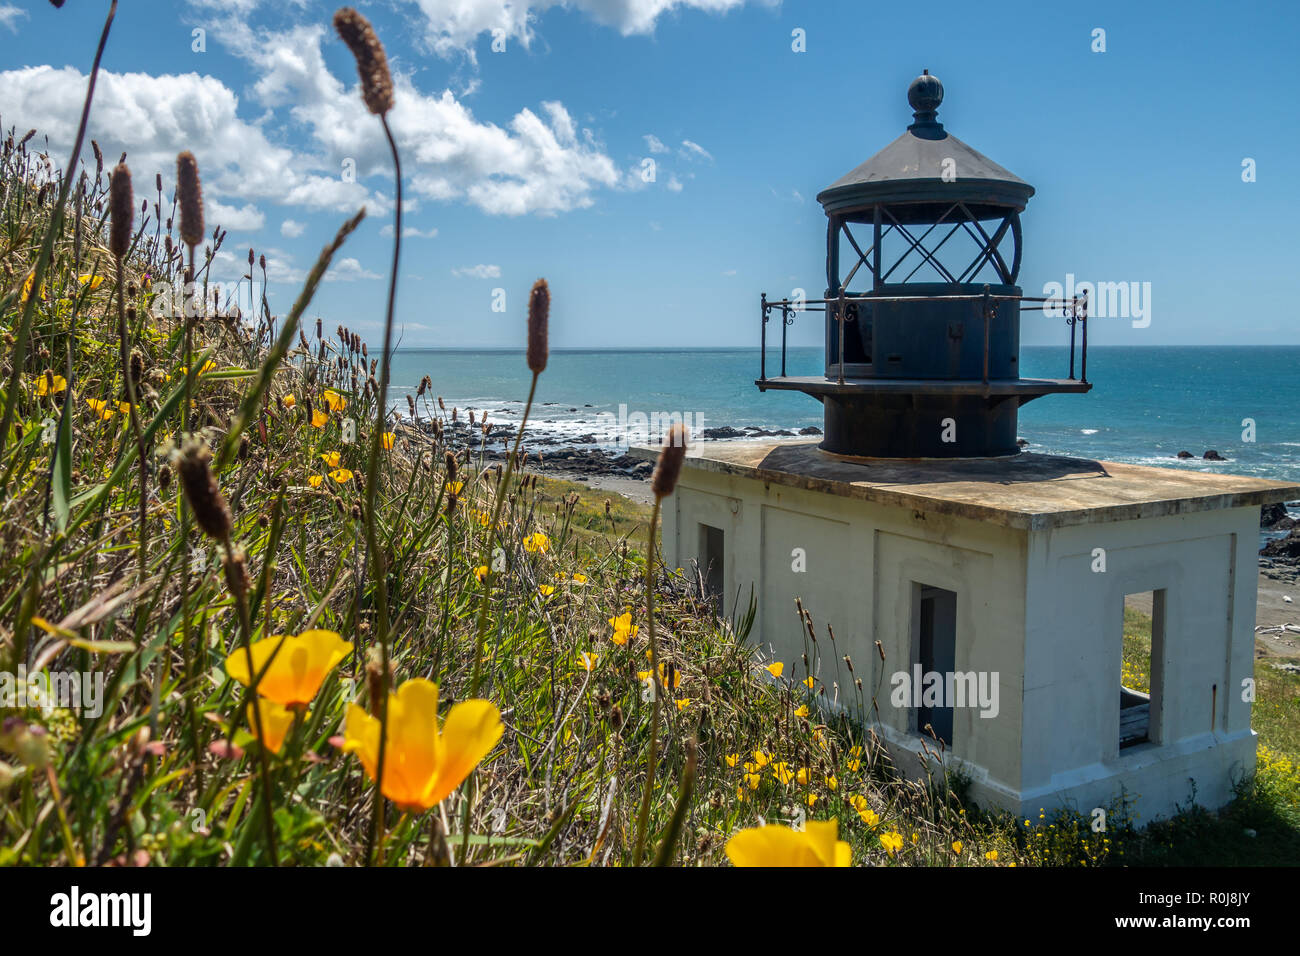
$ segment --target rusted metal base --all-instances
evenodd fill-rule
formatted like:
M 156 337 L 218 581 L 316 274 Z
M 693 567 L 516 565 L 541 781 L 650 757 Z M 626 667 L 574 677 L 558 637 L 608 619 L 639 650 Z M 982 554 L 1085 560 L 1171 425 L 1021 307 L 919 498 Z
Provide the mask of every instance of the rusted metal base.
M 878 393 L 871 395 L 824 394 L 824 439 L 819 447 L 831 453 L 855 456 L 889 458 L 965 458 L 998 457 L 1017 454 L 1017 425 L 1020 396 L 954 394 Z

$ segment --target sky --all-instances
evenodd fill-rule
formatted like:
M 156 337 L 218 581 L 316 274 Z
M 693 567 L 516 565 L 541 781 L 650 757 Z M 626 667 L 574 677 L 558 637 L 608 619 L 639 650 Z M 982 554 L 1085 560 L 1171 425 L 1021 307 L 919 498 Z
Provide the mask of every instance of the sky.
M 897 137 L 911 121 L 906 86 L 923 68 L 940 77 L 947 91 L 938 118 L 955 135 L 1036 187 L 1025 214 L 1021 284 L 1028 296 L 1068 281 L 1137 283 L 1146 316 L 1097 319 L 1089 325 L 1094 344 L 1300 344 L 1293 279 L 1300 195 L 1296 3 L 1100 2 L 1068 5 L 1038 2 L 890 4 L 824 0 L 360 0 L 388 52 L 398 88 L 391 122 L 403 159 L 406 196 L 397 313 L 401 347 L 523 347 L 527 290 L 544 275 L 552 289 L 551 347 L 756 347 L 759 295 L 824 294 L 825 218 L 815 194 Z M 307 0 L 122 0 L 109 40 L 89 130 L 111 160 L 125 151 L 141 192 L 159 170 L 169 191 L 178 150 L 194 151 L 203 177 L 207 221 L 229 231 L 214 272 L 232 280 L 243 271 L 249 246 L 268 257 L 272 309 L 285 313 L 318 252 L 344 219 L 365 205 L 368 219 L 339 254 L 309 313 L 378 341 L 392 252 L 395 179 L 379 122 L 361 103 L 354 61 L 329 24 L 334 5 Z M 39 131 L 60 167 L 67 161 L 107 1 L 0 0 L 0 124 Z M 1064 344 L 1061 320 L 1025 316 L 1025 343 Z M 821 342 L 820 318 L 805 314 L 790 331 L 794 345 Z

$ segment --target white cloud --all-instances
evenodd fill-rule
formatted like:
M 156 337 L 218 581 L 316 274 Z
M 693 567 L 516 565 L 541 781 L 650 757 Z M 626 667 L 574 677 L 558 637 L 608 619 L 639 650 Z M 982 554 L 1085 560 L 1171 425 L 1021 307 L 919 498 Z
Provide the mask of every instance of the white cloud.
M 226 205 L 210 197 L 205 197 L 205 222 L 209 228 L 218 226 L 225 230 L 250 231 L 260 230 L 265 224 L 265 215 L 251 203 L 238 208 Z
M 402 232 L 403 238 L 432 238 L 436 237 L 439 230 L 435 227 L 422 231 L 416 227 L 408 226 L 404 226 Z M 394 226 L 389 223 L 380 228 L 380 236 L 387 238 L 392 238 L 394 234 Z
M 440 201 L 463 199 L 489 213 L 503 215 L 554 214 L 592 205 L 591 193 L 599 187 L 616 188 L 620 172 L 589 130 L 578 128 L 568 110 L 558 101 L 541 102 L 540 114 L 524 107 L 503 127 L 479 120 L 449 89 L 433 95 L 416 89 L 407 75 L 395 75 L 396 105 L 388 117 L 403 157 L 408 188 L 418 198 Z M 355 86 L 347 87 L 327 69 L 320 47 L 325 31 L 320 26 L 302 26 L 285 33 L 255 33 L 243 24 L 233 23 L 222 29 L 232 52 L 248 59 L 260 75 L 252 89 L 258 100 L 272 110 L 287 108 L 293 118 L 310 130 L 324 167 L 337 169 L 346 160 L 353 160 L 359 180 L 374 174 L 391 175 L 389 150 L 374 118 L 367 113 Z
M 500 278 L 501 270 L 498 265 L 490 264 L 480 264 L 474 266 L 455 268 L 451 270 L 453 276 L 460 277 L 469 277 L 481 279 L 492 278 Z
M 669 190 L 673 192 L 681 192 L 683 189 L 683 185 L 675 174 L 671 174 L 666 185 Z
M 308 208 L 352 211 L 363 204 L 382 208 L 384 200 L 358 183 L 345 183 L 332 168 L 272 142 L 258 125 L 238 117 L 238 97 L 217 78 L 194 73 L 175 75 L 121 74 L 100 70 L 88 135 L 99 142 L 107 158 L 125 151 L 137 177 L 150 179 L 159 170 L 170 190 L 178 151 L 189 149 L 197 156 L 206 199 L 266 200 Z M 79 120 L 87 78 L 74 67 L 56 68 L 47 65 L 0 72 L 0 116 L 20 126 L 37 127 L 60 152 L 71 147 Z
M 17 34 L 17 21 L 21 18 L 25 18 L 29 17 L 28 11 L 22 9 L 7 3 L 0 3 L 0 26 L 6 27 Z
M 373 280 L 383 278 L 381 274 L 365 269 L 355 257 L 346 257 L 333 262 L 324 277 L 324 281 L 342 281 Z
M 425 39 L 433 50 L 443 56 L 458 52 L 474 57 L 472 45 L 481 34 L 494 32 L 527 48 L 534 38 L 534 28 L 541 13 L 553 7 L 560 6 L 579 9 L 599 23 L 616 29 L 625 36 L 652 33 L 659 16 L 681 10 L 698 10 L 721 13 L 743 6 L 748 0 L 413 0 L 425 19 Z M 765 5 L 773 5 L 777 0 L 758 0 Z
M 647 144 L 649 151 L 654 154 L 660 154 L 668 151 L 668 147 L 653 134 L 645 134 L 643 138 Z
M 711 154 L 698 144 L 690 140 L 683 140 L 680 152 L 683 156 L 692 159 L 701 159 L 712 162 L 713 158 Z
M 291 219 L 286 219 L 281 223 L 280 230 L 281 235 L 290 238 L 295 238 L 303 234 L 306 228 L 305 224 L 296 221 Z
M 305 279 L 305 271 L 297 267 L 288 253 L 276 248 L 267 248 L 260 253 L 265 256 L 267 280 L 272 283 L 282 283 L 299 284 Z M 222 248 L 215 254 L 212 275 L 214 281 L 234 283 L 248 272 L 248 268 L 246 255 L 237 255 Z M 255 274 L 260 282 L 261 272 L 259 263 Z
M 728 270 L 724 270 L 721 274 L 725 277 L 731 277 L 737 275 L 737 269 L 730 269 Z

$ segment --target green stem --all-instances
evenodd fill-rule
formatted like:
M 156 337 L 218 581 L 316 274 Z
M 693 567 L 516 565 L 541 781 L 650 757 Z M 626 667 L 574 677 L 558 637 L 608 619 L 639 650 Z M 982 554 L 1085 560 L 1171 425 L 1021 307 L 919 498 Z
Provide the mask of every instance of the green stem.
M 649 633 L 651 678 L 654 691 L 650 737 L 647 760 L 647 773 L 642 803 L 638 819 L 633 865 L 638 867 L 642 860 L 651 805 L 656 766 L 658 739 L 663 688 L 660 682 L 653 606 L 654 588 L 653 569 L 656 532 L 662 498 L 656 495 L 649 527 L 646 569 L 647 620 Z

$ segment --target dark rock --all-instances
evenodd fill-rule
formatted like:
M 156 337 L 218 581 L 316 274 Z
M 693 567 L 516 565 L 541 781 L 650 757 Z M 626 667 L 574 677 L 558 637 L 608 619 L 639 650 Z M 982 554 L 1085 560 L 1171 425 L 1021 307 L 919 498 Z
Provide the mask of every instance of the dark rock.
M 1204 452 L 1203 457 L 1204 460 L 1222 461 L 1228 460 L 1224 458 L 1215 450 L 1211 449 Z
M 703 437 L 707 439 L 723 439 L 745 437 L 743 432 L 730 426 L 719 426 L 721 427 L 708 428 L 704 429 L 702 433 Z
M 1295 562 L 1300 560 L 1300 527 L 1293 527 L 1287 536 L 1270 541 L 1260 551 L 1261 556 L 1283 561 Z
M 1176 457 L 1180 459 L 1190 459 L 1194 457 L 1190 451 L 1182 450 L 1177 453 Z
M 1285 504 L 1281 502 L 1262 506 L 1261 513 L 1260 528 L 1268 530 L 1286 530 L 1294 526 L 1294 519 L 1290 518 Z M 1281 522 L 1289 522 L 1284 524 Z
M 1016 442 L 1018 447 L 1022 448 L 1026 447 L 1031 443 L 1026 439 L 1022 438 L 1018 438 Z
M 808 426 L 800 429 L 798 432 L 799 435 L 822 435 L 823 433 L 821 429 L 815 426 Z

